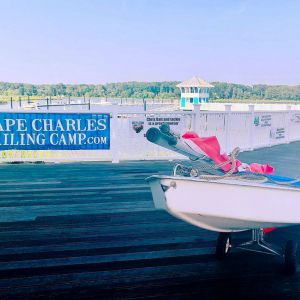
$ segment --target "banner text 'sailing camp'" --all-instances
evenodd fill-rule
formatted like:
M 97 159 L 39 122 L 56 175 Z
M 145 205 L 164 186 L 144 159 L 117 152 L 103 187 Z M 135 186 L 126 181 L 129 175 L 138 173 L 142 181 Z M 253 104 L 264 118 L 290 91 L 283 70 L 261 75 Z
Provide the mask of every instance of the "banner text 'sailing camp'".
M 0 113 L 0 149 L 16 149 L 39 150 L 47 149 L 68 150 L 93 149 L 110 149 L 110 114 L 69 114 L 51 113 L 47 114 L 43 113 L 36 114 L 30 113 Z

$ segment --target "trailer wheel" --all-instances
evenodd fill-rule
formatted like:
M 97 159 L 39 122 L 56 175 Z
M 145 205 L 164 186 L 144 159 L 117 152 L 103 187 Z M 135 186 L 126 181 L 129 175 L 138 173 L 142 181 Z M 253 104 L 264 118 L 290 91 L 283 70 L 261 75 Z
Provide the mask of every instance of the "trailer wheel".
M 289 240 L 286 244 L 285 250 L 284 261 L 284 267 L 286 274 L 287 274 L 291 275 L 296 273 L 297 265 L 297 248 L 298 246 L 296 242 L 292 240 Z
M 216 257 L 218 260 L 222 260 L 223 259 L 229 254 L 231 247 L 231 234 L 229 233 L 225 233 L 221 232 L 223 233 L 219 233 L 216 246 Z

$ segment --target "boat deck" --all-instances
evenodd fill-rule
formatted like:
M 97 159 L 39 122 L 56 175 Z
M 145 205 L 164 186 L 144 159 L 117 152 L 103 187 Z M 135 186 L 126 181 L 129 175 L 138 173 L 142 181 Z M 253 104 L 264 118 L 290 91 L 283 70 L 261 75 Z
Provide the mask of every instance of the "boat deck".
M 300 299 L 300 269 L 298 275 L 288 277 L 282 274 L 280 258 L 235 250 L 225 262 L 217 262 L 213 256 L 217 233 L 201 230 L 169 216 L 166 212 L 154 210 L 150 192 L 144 178 L 155 173 L 169 174 L 171 169 L 170 162 L 150 162 L 144 161 L 115 164 L 105 163 L 84 163 L 35 165 L 31 164 L 11 165 L 0 165 L 0 299 L 191 299 L 232 299 L 237 298 L 250 299 L 267 298 L 278 299 Z M 244 161 L 268 162 L 274 164 L 278 174 L 294 177 L 300 176 L 299 155 L 300 142 L 239 154 Z M 300 240 L 300 226 L 277 230 L 269 235 L 269 239 L 280 244 L 289 239 Z M 236 234 L 237 240 L 244 237 L 240 234 Z

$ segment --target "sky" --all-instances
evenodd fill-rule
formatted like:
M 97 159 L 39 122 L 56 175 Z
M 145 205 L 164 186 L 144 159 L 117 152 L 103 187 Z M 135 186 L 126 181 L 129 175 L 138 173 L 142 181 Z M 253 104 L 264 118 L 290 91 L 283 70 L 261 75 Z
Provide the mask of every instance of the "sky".
M 35 0 L 0 0 L 0 81 L 35 83 L 85 83 L 102 84 L 110 82 L 139 81 L 159 81 L 184 80 L 196 75 L 208 81 L 220 81 L 250 84 L 262 83 L 271 84 L 300 84 L 300 1 L 294 0 L 228 0 L 224 1 L 214 0 Z

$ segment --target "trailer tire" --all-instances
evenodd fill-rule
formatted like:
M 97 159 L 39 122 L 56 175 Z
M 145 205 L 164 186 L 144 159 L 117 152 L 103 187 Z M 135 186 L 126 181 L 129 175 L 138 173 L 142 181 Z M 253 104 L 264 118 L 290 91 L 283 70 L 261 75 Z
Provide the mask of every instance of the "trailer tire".
M 290 241 L 287 241 L 285 249 L 284 262 L 284 269 L 286 274 L 291 275 L 295 274 L 297 269 L 297 248 L 298 246 L 296 242 L 292 240 L 288 240 Z

